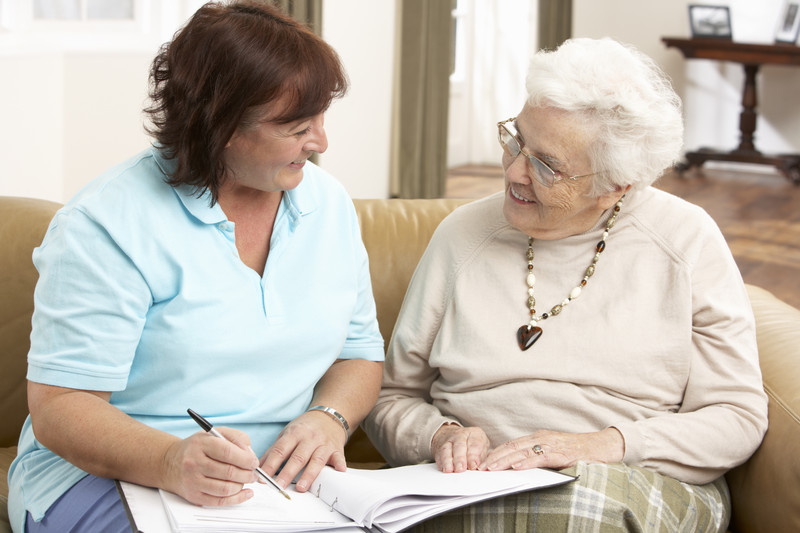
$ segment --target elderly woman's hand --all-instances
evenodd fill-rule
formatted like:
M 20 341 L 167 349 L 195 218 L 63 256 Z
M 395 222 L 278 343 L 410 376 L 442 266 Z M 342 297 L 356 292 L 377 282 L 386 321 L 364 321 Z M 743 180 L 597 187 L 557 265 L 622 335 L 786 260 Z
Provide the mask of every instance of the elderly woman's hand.
M 614 428 L 607 428 L 599 432 L 575 434 L 541 430 L 529 435 L 515 439 L 493 449 L 486 457 L 479 468 L 485 470 L 526 469 L 538 467 L 561 469 L 575 465 L 579 460 L 591 463 L 611 463 L 623 461 L 625 446 L 623 436 Z
M 340 423 L 326 414 L 318 411 L 308 411 L 290 422 L 282 431 L 277 439 L 262 457 L 262 466 L 266 473 L 271 476 L 281 467 L 280 473 L 275 478 L 276 482 L 284 488 L 293 481 L 299 472 L 304 471 L 297 483 L 296 488 L 297 492 L 305 492 L 325 465 L 330 465 L 341 472 L 346 470 L 344 451 L 346 436 Z
M 438 469 L 444 473 L 462 472 L 468 469 L 476 470 L 487 455 L 491 443 L 484 431 L 477 427 L 463 427 L 453 424 L 448 424 L 439 428 L 432 439 L 431 447 Z

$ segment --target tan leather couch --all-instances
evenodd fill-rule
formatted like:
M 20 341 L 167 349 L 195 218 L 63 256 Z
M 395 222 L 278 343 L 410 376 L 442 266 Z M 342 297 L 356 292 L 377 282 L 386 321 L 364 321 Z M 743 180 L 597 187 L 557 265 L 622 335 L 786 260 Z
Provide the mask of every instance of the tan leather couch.
M 800 312 L 760 288 L 747 286 L 757 320 L 759 348 L 765 388 L 769 396 L 769 430 L 761 447 L 748 462 L 728 474 L 733 499 L 734 517 L 730 530 L 745 532 L 800 532 Z M 6 477 L 21 426 L 27 413 L 25 394 L 26 354 L 28 350 L 33 287 L 37 276 L 31 262 L 31 251 L 41 241 L 49 221 L 59 204 L 39 200 L 0 196 L 0 533 L 10 532 L 6 512 L 7 492 Z M 369 254 L 381 333 L 389 338 L 411 274 L 435 227 L 444 216 L 463 201 L 455 200 L 355 200 L 364 239 Z M 381 463 L 382 459 L 359 429 L 348 444 L 346 451 L 349 463 Z

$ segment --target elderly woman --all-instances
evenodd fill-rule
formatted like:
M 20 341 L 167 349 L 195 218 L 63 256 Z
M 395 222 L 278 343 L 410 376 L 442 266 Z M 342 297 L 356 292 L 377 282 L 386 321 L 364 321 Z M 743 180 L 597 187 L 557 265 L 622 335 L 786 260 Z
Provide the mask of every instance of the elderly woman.
M 307 159 L 328 147 L 322 117 L 332 100 L 346 91 L 346 77 L 335 51 L 307 29 L 262 1 L 204 5 L 156 58 L 151 71 L 153 134 L 158 143 L 100 176 L 57 213 L 33 259 L 39 272 L 28 373 L 30 412 L 10 474 L 10 512 L 15 531 L 130 531 L 113 478 L 168 490 L 200 505 L 230 505 L 251 498 L 256 465 L 264 466 L 283 489 L 301 472 L 296 487 L 302 493 L 325 464 L 345 469 L 343 449 L 350 428 L 356 427 L 374 404 L 381 381 L 383 343 L 377 324 L 366 255 L 353 205 L 339 183 Z M 205 416 L 225 438 L 221 440 L 201 430 L 187 414 L 188 407 Z
M 533 57 L 527 79 L 528 97 L 518 116 L 498 123 L 499 141 L 504 151 L 505 191 L 455 210 L 437 230 L 414 275 L 389 346 L 381 395 L 366 424 L 369 436 L 393 466 L 434 460 L 442 472 L 550 467 L 580 476 L 573 484 L 484 503 L 440 517 L 419 529 L 435 531 L 562 530 L 587 531 L 601 527 L 654 531 L 725 531 L 730 509 L 723 473 L 746 460 L 760 443 L 766 428 L 766 398 L 761 386 L 753 319 L 740 274 L 714 220 L 699 208 L 649 186 L 680 155 L 682 132 L 680 103 L 665 77 L 647 56 L 611 40 L 576 39 Z

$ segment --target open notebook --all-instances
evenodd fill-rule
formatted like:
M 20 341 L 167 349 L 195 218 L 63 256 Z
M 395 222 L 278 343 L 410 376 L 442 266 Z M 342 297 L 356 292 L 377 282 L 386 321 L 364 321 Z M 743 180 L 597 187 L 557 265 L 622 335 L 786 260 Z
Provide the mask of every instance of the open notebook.
M 138 529 L 150 533 L 156 526 L 145 529 L 140 522 L 146 519 L 146 514 L 165 516 L 168 524 L 163 524 L 163 531 L 184 532 L 285 532 L 339 530 L 389 532 L 397 532 L 425 519 L 458 507 L 508 494 L 568 483 L 576 478 L 549 470 L 533 469 L 520 471 L 441 473 L 433 463 L 380 470 L 365 470 L 350 468 L 345 472 L 338 472 L 329 467 L 324 468 L 307 494 L 290 490 L 291 501 L 284 498 L 271 486 L 253 483 L 254 497 L 241 505 L 228 507 L 198 507 L 171 493 L 160 491 L 160 500 L 153 498 L 158 491 L 121 482 L 121 487 Z M 153 508 L 159 506 L 157 502 L 163 503 L 163 510 Z

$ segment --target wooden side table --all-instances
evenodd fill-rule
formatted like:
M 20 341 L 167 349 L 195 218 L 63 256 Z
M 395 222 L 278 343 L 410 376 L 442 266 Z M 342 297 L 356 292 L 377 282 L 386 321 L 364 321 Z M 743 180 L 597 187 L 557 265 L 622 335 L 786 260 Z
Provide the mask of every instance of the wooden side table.
M 666 46 L 678 48 L 687 59 L 709 59 L 742 63 L 745 74 L 745 80 L 742 97 L 742 110 L 740 114 L 740 142 L 738 148 L 727 152 L 708 148 L 686 153 L 686 163 L 679 166 L 678 171 L 684 171 L 694 167 L 699 167 L 709 160 L 763 164 L 772 165 L 795 184 L 800 186 L 800 154 L 765 155 L 755 148 L 754 139 L 757 117 L 756 107 L 757 103 L 756 76 L 761 65 L 767 64 L 800 66 L 800 47 L 789 44 L 779 44 L 775 45 L 740 43 L 722 39 L 704 38 L 695 38 L 689 39 L 665 37 L 661 39 Z

